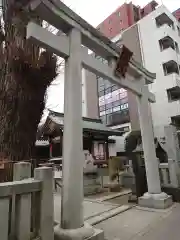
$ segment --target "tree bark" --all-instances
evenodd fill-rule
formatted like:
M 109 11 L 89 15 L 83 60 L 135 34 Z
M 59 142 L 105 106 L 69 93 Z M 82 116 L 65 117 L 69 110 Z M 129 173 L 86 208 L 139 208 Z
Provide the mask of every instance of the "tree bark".
M 34 45 L 26 40 L 26 26 L 29 20 L 32 19 L 40 23 L 40 19 L 29 12 L 24 12 L 22 4 L 26 1 L 20 0 L 3 0 L 3 7 L 4 29 L 5 33 L 2 39 L 0 53 L 1 54 L 0 63 L 1 70 L 0 77 L 0 160 L 4 159 L 8 160 L 17 161 L 28 160 L 32 157 L 35 145 L 37 128 L 41 118 L 44 108 L 44 97 L 47 88 L 56 76 L 56 59 L 52 54 L 45 52 L 40 53 L 39 47 Z

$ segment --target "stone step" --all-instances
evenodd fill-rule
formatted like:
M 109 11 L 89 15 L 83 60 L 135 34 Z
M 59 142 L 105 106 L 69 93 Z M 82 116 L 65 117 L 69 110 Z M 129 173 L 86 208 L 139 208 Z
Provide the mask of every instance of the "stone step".
M 127 205 L 123 205 L 121 206 L 108 211 L 102 213 L 96 216 L 94 216 L 90 218 L 85 220 L 87 222 L 91 225 L 93 226 L 94 225 L 98 224 L 103 221 L 105 221 L 105 220 L 113 217 L 123 212 L 124 212 L 133 207 L 134 206 Z
M 102 191 L 102 188 L 100 184 L 91 184 L 93 185 L 88 185 L 84 186 L 84 194 L 85 196 L 98 193 Z

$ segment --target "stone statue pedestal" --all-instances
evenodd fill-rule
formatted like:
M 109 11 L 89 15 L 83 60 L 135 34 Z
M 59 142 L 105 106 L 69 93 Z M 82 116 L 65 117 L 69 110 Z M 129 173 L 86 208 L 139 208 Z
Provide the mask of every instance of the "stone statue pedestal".
M 83 177 L 84 191 L 84 195 L 97 194 L 95 193 L 101 192 L 102 189 L 99 176 L 97 169 L 97 166 L 94 166 L 94 160 L 89 151 L 84 151 L 85 157 L 85 162 L 83 170 Z

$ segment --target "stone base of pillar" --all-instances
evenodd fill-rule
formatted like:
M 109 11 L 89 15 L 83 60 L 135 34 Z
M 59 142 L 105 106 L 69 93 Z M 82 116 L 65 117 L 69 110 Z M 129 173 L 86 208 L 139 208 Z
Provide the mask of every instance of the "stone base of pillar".
M 83 227 L 82 228 L 74 229 L 62 229 L 59 225 L 55 226 L 54 231 L 54 240 L 72 240 L 76 239 L 93 240 L 104 240 L 104 234 L 103 230 L 93 228 L 93 227 L 86 223 L 85 223 Z
M 173 202 L 172 200 L 172 196 L 166 195 L 168 194 L 161 192 L 163 193 L 158 194 L 154 194 L 146 193 L 141 197 L 138 200 L 139 206 L 143 207 L 159 209 L 165 209 L 171 206 L 172 206 Z

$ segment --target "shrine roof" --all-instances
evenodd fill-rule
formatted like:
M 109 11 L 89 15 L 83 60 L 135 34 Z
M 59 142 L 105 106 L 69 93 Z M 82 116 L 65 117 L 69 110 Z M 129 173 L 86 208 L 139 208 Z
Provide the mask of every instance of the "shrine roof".
M 112 129 L 103 124 L 101 120 L 99 119 L 94 119 L 83 117 L 82 120 L 83 120 L 82 125 L 84 133 L 85 132 L 92 132 L 100 134 L 103 134 L 109 136 L 123 136 L 121 135 L 125 133 L 120 131 L 114 130 Z M 50 111 L 46 121 L 45 125 L 48 125 L 49 123 L 49 121 L 51 121 L 59 126 L 59 128 L 63 128 L 64 124 L 64 115 L 63 113 L 59 113 L 52 111 Z

